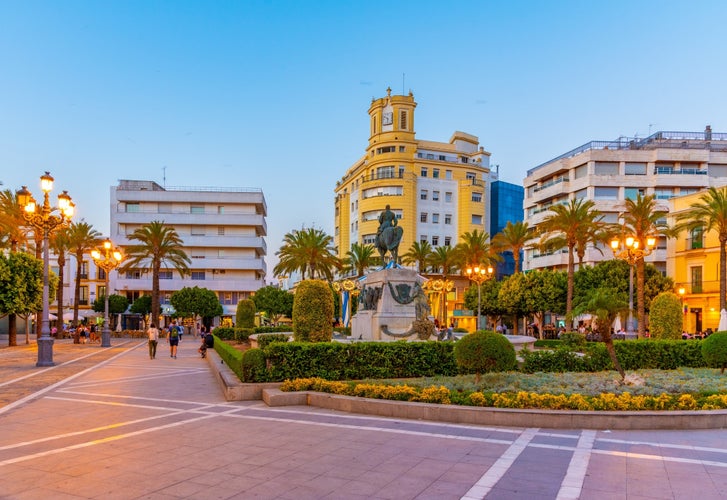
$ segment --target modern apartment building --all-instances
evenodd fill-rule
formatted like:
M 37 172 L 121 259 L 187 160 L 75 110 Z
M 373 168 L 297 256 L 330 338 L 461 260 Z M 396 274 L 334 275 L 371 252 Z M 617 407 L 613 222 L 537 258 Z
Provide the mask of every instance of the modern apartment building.
M 697 192 L 703 188 L 727 184 L 727 133 L 714 133 L 708 125 L 704 132 L 657 132 L 645 138 L 621 138 L 611 141 L 592 141 L 529 170 L 524 180 L 525 196 L 524 202 L 525 220 L 534 228 L 548 215 L 550 206 L 567 203 L 572 199 L 592 199 L 608 223 L 617 223 L 626 199 L 635 199 L 639 193 L 643 195 L 655 194 L 660 209 L 668 210 L 670 198 Z M 525 250 L 524 269 L 551 268 L 564 268 L 568 265 L 565 251 L 553 254 L 541 254 L 534 247 Z M 657 242 L 657 249 L 646 259 L 665 273 L 667 241 L 662 239 Z M 601 260 L 613 258 L 610 248 L 587 248 L 583 264 L 593 264 Z
M 267 206 L 262 190 L 246 188 L 186 187 L 164 187 L 152 181 L 134 180 L 120 180 L 118 186 L 111 186 L 111 240 L 122 248 L 134 243 L 128 237 L 138 228 L 153 221 L 161 221 L 175 229 L 184 243 L 184 249 L 191 260 L 191 274 L 183 278 L 172 268 L 163 270 L 160 281 L 163 311 L 169 311 L 169 298 L 173 292 L 182 288 L 196 286 L 214 291 L 219 297 L 225 316 L 234 316 L 238 301 L 249 297 L 265 284 L 266 268 L 265 256 L 267 252 L 265 237 L 267 233 Z M 111 273 L 111 293 L 125 294 L 131 302 L 141 295 L 150 293 L 152 287 L 150 274 L 140 269 L 121 274 Z
M 389 204 L 404 231 L 399 248 L 400 255 L 406 252 L 415 241 L 428 241 L 433 247 L 457 244 L 461 233 L 477 230 L 487 232 L 489 228 L 489 153 L 480 145 L 477 137 L 463 132 L 455 132 L 447 142 L 417 140 L 415 129 L 415 109 L 417 105 L 411 92 L 407 95 L 392 95 L 388 88 L 386 97 L 373 100 L 369 108 L 370 134 L 365 154 L 348 169 L 335 186 L 335 242 L 339 257 L 343 258 L 353 243 L 373 245 L 378 227 L 378 216 Z

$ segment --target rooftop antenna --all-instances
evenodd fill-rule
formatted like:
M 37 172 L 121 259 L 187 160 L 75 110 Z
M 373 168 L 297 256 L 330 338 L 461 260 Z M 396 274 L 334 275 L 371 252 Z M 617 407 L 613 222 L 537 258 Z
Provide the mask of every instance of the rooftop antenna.
M 167 166 L 163 166 L 162 171 L 163 169 L 163 187 L 166 187 L 166 170 Z

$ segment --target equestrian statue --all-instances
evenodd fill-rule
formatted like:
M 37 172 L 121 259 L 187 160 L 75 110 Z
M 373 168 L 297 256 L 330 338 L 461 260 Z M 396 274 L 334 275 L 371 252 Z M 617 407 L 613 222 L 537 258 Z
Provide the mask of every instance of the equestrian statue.
M 390 209 L 390 205 L 387 204 L 385 209 L 378 218 L 379 224 L 375 241 L 375 245 L 381 257 L 382 263 L 385 267 L 391 262 L 397 265 L 398 261 L 398 249 L 403 233 L 403 229 L 397 225 L 397 220 L 395 215 Z M 389 262 L 384 259 L 387 252 L 391 253 Z

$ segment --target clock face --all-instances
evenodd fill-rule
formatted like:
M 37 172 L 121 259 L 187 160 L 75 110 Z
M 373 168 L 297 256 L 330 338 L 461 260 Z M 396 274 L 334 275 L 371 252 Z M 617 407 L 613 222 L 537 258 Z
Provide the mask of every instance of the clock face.
M 393 113 L 391 112 L 384 112 L 383 115 L 382 121 L 382 125 L 391 125 L 393 122 Z

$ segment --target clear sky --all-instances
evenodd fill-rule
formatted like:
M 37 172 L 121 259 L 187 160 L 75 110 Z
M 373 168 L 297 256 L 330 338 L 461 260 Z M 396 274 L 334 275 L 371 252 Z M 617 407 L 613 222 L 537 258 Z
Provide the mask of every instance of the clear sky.
M 715 132 L 727 132 L 727 1 L 423 1 L 145 1 L 0 0 L 0 181 L 12 191 L 25 184 L 39 197 L 39 176 L 47 169 L 56 177 L 56 191 L 67 189 L 76 203 L 78 215 L 106 235 L 109 229 L 109 188 L 120 179 L 153 180 L 171 186 L 218 186 L 263 188 L 268 205 L 268 278 L 285 232 L 312 225 L 333 235 L 333 190 L 338 179 L 365 151 L 369 128 L 367 110 L 372 98 L 384 97 L 388 85 L 396 95 L 412 90 L 417 102 L 417 138 L 446 142 L 456 129 L 478 136 L 504 181 L 521 184 L 526 170 L 591 140 L 606 140 L 658 131 L 702 131 L 708 123 Z

